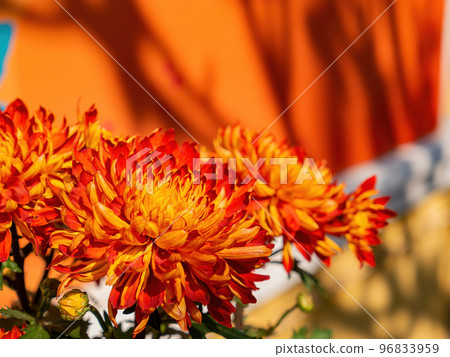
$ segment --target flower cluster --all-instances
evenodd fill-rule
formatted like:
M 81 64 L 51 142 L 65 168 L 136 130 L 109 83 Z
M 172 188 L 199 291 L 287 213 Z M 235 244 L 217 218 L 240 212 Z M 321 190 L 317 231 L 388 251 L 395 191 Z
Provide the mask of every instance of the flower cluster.
M 0 262 L 8 262 L 19 275 L 24 262 L 9 261 L 12 240 L 22 237 L 32 243 L 36 254 L 53 257 L 49 268 L 65 275 L 56 294 L 64 296 L 58 302 L 64 320 L 77 320 L 88 311 L 96 311 L 83 292 L 76 290 L 63 294 L 74 282 L 85 283 L 103 279 L 112 288 L 108 300 L 109 319 L 117 326 L 116 317 L 118 310 L 133 310 L 136 321 L 134 336 L 145 330 L 153 313 L 164 314 L 186 332 L 195 323 L 200 324 L 206 313 L 221 325 L 232 327 L 231 314 L 236 311 L 232 300 L 236 298 L 244 304 L 257 302 L 254 295 L 258 282 L 269 278 L 256 272 L 269 261 L 275 237 L 283 236 L 283 264 L 289 273 L 294 267 L 292 244 L 309 260 L 315 253 L 326 265 L 341 248 L 336 239 L 346 241 L 361 263 L 375 264 L 371 246 L 381 243 L 377 233 L 395 213 L 385 208 L 388 197 L 375 198 L 375 178 L 368 179 L 354 193 L 346 194 L 342 184 L 337 184 L 325 162 L 314 163 L 301 148 L 278 143 L 272 135 L 259 133 L 234 126 L 219 130 L 212 153 L 189 142 L 180 144 L 175 140 L 173 130 L 156 130 L 148 136 L 119 137 L 102 128 L 97 119 L 97 110 L 93 106 L 71 127 L 64 121 L 61 128 L 56 128 L 53 115 L 41 108 L 31 117 L 21 100 L 16 100 L 0 114 Z M 215 159 L 207 160 L 203 156 L 225 159 L 221 177 L 212 178 L 217 169 Z M 21 336 L 22 330 L 15 328 L 8 333 L 0 329 L 0 336 Z M 304 297 L 300 304 L 304 311 L 311 311 L 313 304 Z M 23 307 L 28 300 L 24 287 L 19 295 Z M 257 165 L 257 177 L 251 178 L 255 173 L 248 164 Z M 112 333 L 103 320 L 104 333 Z
M 371 198 L 378 192 L 374 190 L 375 178 L 371 178 L 361 185 L 355 192 L 348 195 L 344 193 L 344 185 L 338 185 L 325 162 L 321 162 L 317 165 L 310 159 L 302 148 L 289 146 L 285 143 L 279 143 L 271 134 L 265 133 L 261 135 L 257 132 L 243 129 L 238 126 L 230 126 L 220 130 L 214 143 L 215 155 L 227 160 L 236 159 L 236 180 L 245 180 L 251 173 L 242 159 L 247 159 L 254 163 L 263 158 L 258 168 L 259 177 L 255 181 L 251 196 L 252 202 L 249 212 L 269 234 L 272 238 L 283 236 L 284 243 L 283 252 L 283 261 L 286 271 L 291 271 L 294 261 L 291 245 L 295 245 L 307 260 L 311 259 L 314 252 L 325 264 L 330 264 L 330 258 L 342 249 L 330 236 L 345 237 L 361 263 L 375 264 L 371 246 L 379 244 L 378 229 L 386 225 L 386 219 L 393 217 L 395 213 L 385 208 L 388 198 Z

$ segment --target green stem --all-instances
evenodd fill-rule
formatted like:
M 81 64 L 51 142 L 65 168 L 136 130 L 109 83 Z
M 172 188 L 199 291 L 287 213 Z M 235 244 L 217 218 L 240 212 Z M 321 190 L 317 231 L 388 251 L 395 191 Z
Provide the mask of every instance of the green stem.
M 31 243 L 28 243 L 22 250 L 24 258 L 28 257 L 28 256 L 32 251 L 33 253 L 33 247 Z
M 244 306 L 239 302 L 237 302 L 236 305 L 236 310 L 234 314 L 234 319 L 235 327 L 240 330 L 242 330 L 244 327 Z
M 104 320 L 100 313 L 95 307 L 91 305 L 90 308 L 90 310 L 94 315 L 100 324 L 101 327 L 104 332 L 105 336 L 107 334 L 109 329 L 108 326 Z
M 278 249 L 278 250 L 272 252 L 271 256 L 270 254 L 271 257 L 278 253 L 282 251 L 282 249 Z M 279 263 L 281 263 L 280 261 Z
M 41 285 L 48 276 L 50 269 L 47 268 L 53 259 L 54 251 L 52 248 L 50 255 L 44 257 L 46 270 L 45 269 L 38 288 L 32 302 L 33 306 L 36 306 L 38 303 L 41 297 L 42 293 L 40 287 Z
M 14 289 L 14 281 L 10 278 L 7 276 L 3 276 L 3 282 L 7 284 L 6 285 L 10 288 Z
M 308 273 L 302 269 L 298 266 L 298 262 L 296 261 L 294 261 L 294 265 L 292 270 L 300 275 L 301 278 L 303 273 Z
M 286 311 L 284 313 L 274 325 L 270 327 L 266 330 L 266 336 L 269 335 L 271 335 L 274 331 L 288 315 L 298 307 L 298 305 L 296 304 Z
M 21 270 L 21 273 L 15 273 L 15 288 L 21 304 L 24 311 L 30 312 L 30 308 L 28 296 L 25 285 L 24 272 L 24 259 L 23 254 L 20 248 L 19 242 L 19 238 L 15 224 L 13 222 L 11 227 L 12 241 L 12 250 L 14 261 L 18 266 Z

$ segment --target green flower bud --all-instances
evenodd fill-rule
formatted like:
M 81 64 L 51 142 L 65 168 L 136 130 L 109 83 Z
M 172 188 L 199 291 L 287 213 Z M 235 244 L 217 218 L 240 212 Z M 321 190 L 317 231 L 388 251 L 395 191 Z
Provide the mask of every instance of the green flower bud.
M 311 295 L 305 292 L 303 292 L 299 294 L 297 298 L 297 304 L 300 309 L 304 312 L 306 313 L 310 313 L 314 308 L 314 303 Z

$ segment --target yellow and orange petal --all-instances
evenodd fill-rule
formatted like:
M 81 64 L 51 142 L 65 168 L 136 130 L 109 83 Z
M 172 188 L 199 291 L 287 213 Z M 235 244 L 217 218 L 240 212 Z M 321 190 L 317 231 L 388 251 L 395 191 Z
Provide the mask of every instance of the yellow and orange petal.
M 73 146 L 77 139 L 76 133 L 70 134 L 70 129 L 65 122 L 58 129 L 54 124 L 54 117 L 41 107 L 34 115 L 29 115 L 28 110 L 22 101 L 16 100 L 7 106 L 6 110 L 0 113 L 0 261 L 5 261 L 8 257 L 11 244 L 11 234 L 9 230 L 13 221 L 17 225 L 21 233 L 27 236 L 39 251 L 39 244 L 30 233 L 26 223 L 32 218 L 35 209 L 43 198 L 51 197 L 52 193 L 46 184 L 47 176 L 58 174 L 70 160 Z
M 361 263 L 361 266 L 365 262 L 371 266 L 375 266 L 375 259 L 371 247 L 380 244 L 381 240 L 378 236 L 378 230 L 387 225 L 387 220 L 396 216 L 395 212 L 386 208 L 386 205 L 389 201 L 389 197 L 372 197 L 379 192 L 375 189 L 376 177 L 371 177 L 361 184 L 354 192 L 350 194 L 346 202 L 341 219 L 345 225 L 350 228 L 343 234 L 348 242 L 350 248 Z
M 108 139 L 113 141 L 119 139 L 119 137 L 114 135 L 108 130 L 102 126 L 98 120 L 98 112 L 95 106 L 93 104 L 83 115 L 79 115 L 77 124 L 72 128 L 80 136 L 77 149 L 80 150 L 84 148 L 98 149 L 98 147 L 102 138 Z
M 324 162 L 315 163 L 302 148 L 289 146 L 284 142 L 280 143 L 269 133 L 261 134 L 235 125 L 220 129 L 214 143 L 214 151 L 212 155 L 222 158 L 236 168 L 236 181 L 241 182 L 255 175 L 248 167 L 257 166 L 259 175 L 254 182 L 250 210 L 251 214 L 268 233 L 272 238 L 283 235 L 283 264 L 288 272 L 292 269 L 294 262 L 292 248 L 293 244 L 308 261 L 314 253 L 325 263 L 329 265 L 331 257 L 342 250 L 330 236 L 346 237 L 359 260 L 364 255 L 369 264 L 370 246 L 377 236 L 377 231 L 368 242 L 354 232 L 358 229 L 363 229 L 355 214 L 362 210 L 361 205 L 353 206 L 349 202 L 358 202 L 353 194 L 349 196 L 344 193 L 344 185 L 336 183 L 331 172 Z M 378 204 L 383 206 L 387 201 L 378 200 Z M 260 159 L 264 160 L 261 164 L 256 165 Z M 208 156 L 207 152 L 201 155 Z
M 59 195 L 63 203 L 62 219 L 70 229 L 53 233 L 51 237 L 52 247 L 59 251 L 52 266 L 58 271 L 69 275 L 60 285 L 60 292 L 75 280 L 83 282 L 94 281 L 106 276 L 106 284 L 112 286 L 109 302 L 110 317 L 114 321 L 117 310 L 128 308 L 136 304 L 137 333 L 144 329 L 151 313 L 159 306 L 186 331 L 192 321 L 201 322 L 200 305 L 207 306 L 210 314 L 220 323 L 231 326 L 230 315 L 234 310 L 231 300 L 235 296 L 245 303 L 256 302 L 252 292 L 257 287 L 254 283 L 267 278 L 252 272 L 268 260 L 272 246 L 267 243 L 265 234 L 245 213 L 249 200 L 247 187 L 237 188 L 223 180 L 215 181 L 207 180 L 202 172 L 209 169 L 208 164 L 203 167 L 200 181 L 196 183 L 192 162 L 198 155 L 192 144 L 177 145 L 172 131 L 157 131 L 147 137 L 115 142 L 104 140 L 98 151 L 87 149 L 75 154 L 70 187 L 61 189 Z M 156 154 L 140 171 L 135 165 L 127 169 L 127 159 L 134 157 L 137 162 Z M 68 264 L 74 258 L 76 263 Z
M 9 104 L 5 111 L 0 113 L 0 261 L 5 261 L 8 257 L 11 244 L 11 233 L 9 229 L 13 221 L 21 234 L 33 243 L 37 253 L 44 254 L 48 247 L 48 237 L 55 228 L 55 223 L 59 218 L 59 208 L 61 204 L 52 184 L 62 182 L 67 171 L 71 169 L 73 149 L 81 150 L 85 147 L 93 147 L 99 143 L 101 135 L 110 136 L 108 132 L 100 127 L 96 119 L 97 113 L 94 106 L 80 118 L 76 125 L 68 126 L 65 119 L 61 126 L 56 126 L 54 116 L 41 107 L 34 115 L 30 115 L 24 103 L 19 99 Z

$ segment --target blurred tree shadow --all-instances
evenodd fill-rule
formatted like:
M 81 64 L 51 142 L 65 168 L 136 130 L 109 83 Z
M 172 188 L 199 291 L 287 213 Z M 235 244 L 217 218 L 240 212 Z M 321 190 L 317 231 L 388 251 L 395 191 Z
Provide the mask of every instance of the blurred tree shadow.
M 320 81 L 320 91 L 314 93 L 314 103 L 304 107 L 307 115 L 299 117 L 294 110 L 288 110 L 278 121 L 283 127 L 283 132 L 292 144 L 301 144 L 307 135 L 316 137 L 314 145 L 323 148 L 332 169 L 342 169 L 355 155 L 353 141 L 360 136 L 367 139 L 363 149 L 372 154 L 381 154 L 394 148 L 402 140 L 412 140 L 433 130 L 436 123 L 436 90 L 435 76 L 427 66 L 433 57 L 426 54 L 436 52 L 439 40 L 435 28 L 424 20 L 416 25 L 428 36 L 427 41 L 416 41 L 414 50 L 419 52 L 419 63 L 424 63 L 424 73 L 417 75 L 419 89 L 409 88 L 406 77 L 411 71 L 404 68 L 405 59 L 401 44 L 397 4 L 383 16 L 387 31 L 381 36 L 370 30 L 330 69 Z M 299 76 L 292 73 L 303 64 L 295 62 L 307 58 L 320 64 L 317 68 L 326 69 L 376 17 L 380 9 L 387 8 L 392 1 L 384 0 L 374 8 L 361 1 L 350 0 L 343 6 L 341 0 L 330 0 L 313 2 L 244 0 L 233 4 L 236 18 L 242 15 L 246 23 L 240 33 L 250 36 L 249 46 L 255 49 L 276 106 L 281 114 L 310 83 L 303 78 L 308 70 L 302 68 Z M 146 19 L 136 1 L 96 1 L 60 0 L 61 5 L 149 92 L 190 132 L 201 141 L 209 142 L 213 133 L 206 133 L 198 125 L 199 119 L 187 108 L 177 105 L 176 93 L 170 96 L 163 92 L 143 60 L 140 51 L 143 43 L 155 50 L 165 63 L 163 68 L 151 68 L 151 71 L 163 71 L 174 88 L 182 88 L 185 101 L 191 107 L 200 108 L 203 114 L 201 122 L 210 121 L 215 128 L 240 118 L 227 118 L 213 105 L 209 90 L 217 76 L 213 63 L 205 70 L 207 81 L 202 90 L 196 89 L 184 76 L 178 60 L 162 39 L 154 25 Z M 136 123 L 143 121 L 150 110 L 156 113 L 172 127 L 174 123 L 118 65 L 115 70 L 122 91 Z M 14 0 L 1 0 L 0 11 L 9 14 L 16 14 L 29 23 L 49 27 L 57 31 L 73 20 L 54 2 L 55 11 L 37 12 Z M 388 72 L 376 60 L 381 48 L 387 48 L 394 61 Z M 348 80 L 349 72 L 353 73 L 363 89 L 356 99 L 351 97 L 356 93 Z M 319 132 L 302 132 L 299 123 L 318 121 Z M 356 121 L 368 123 L 364 133 L 354 133 L 350 126 Z M 305 43 L 308 47 L 299 57 L 298 50 L 302 44 L 296 40 L 300 34 L 308 39 Z M 362 117 L 352 100 L 361 100 L 367 109 Z M 393 99 L 389 87 L 399 88 L 399 94 Z M 267 31 L 268 27 L 277 31 L 275 35 Z M 349 18 L 353 24 L 353 30 L 349 31 Z M 300 100 L 295 106 L 304 105 Z M 233 53 L 238 59 L 241 53 Z M 395 73 L 393 79 L 387 73 Z M 321 75 L 320 70 L 312 77 Z
M 193 119 L 189 117 L 189 111 L 183 110 L 176 110 L 159 91 L 148 75 L 144 67 L 144 62 L 140 60 L 138 51 L 141 41 L 145 41 L 156 49 L 165 60 L 168 79 L 184 87 L 189 96 L 191 102 L 202 107 L 209 117 L 221 124 L 225 123 L 219 114 L 214 110 L 206 93 L 200 93 L 184 81 L 172 55 L 164 44 L 158 37 L 151 24 L 145 21 L 135 2 L 131 1 L 103 1 L 93 7 L 86 1 L 65 0 L 60 2 L 71 16 L 77 20 L 143 87 L 155 97 L 157 101 L 173 115 L 188 131 L 192 131 L 195 137 L 201 133 L 195 133 L 195 128 L 190 125 Z M 160 114 L 171 126 L 175 125 L 149 96 L 117 65 L 116 72 L 121 84 L 122 89 L 136 122 L 142 122 L 146 118 L 142 115 L 148 112 L 149 107 Z M 3 0 L 0 4 L 0 10 L 12 14 L 16 13 L 30 23 L 54 28 L 56 32 L 59 27 L 66 26 L 68 22 L 68 15 L 63 11 L 58 11 L 54 14 L 39 14 L 18 5 L 11 0 Z M 213 76 L 208 77 L 213 81 Z

